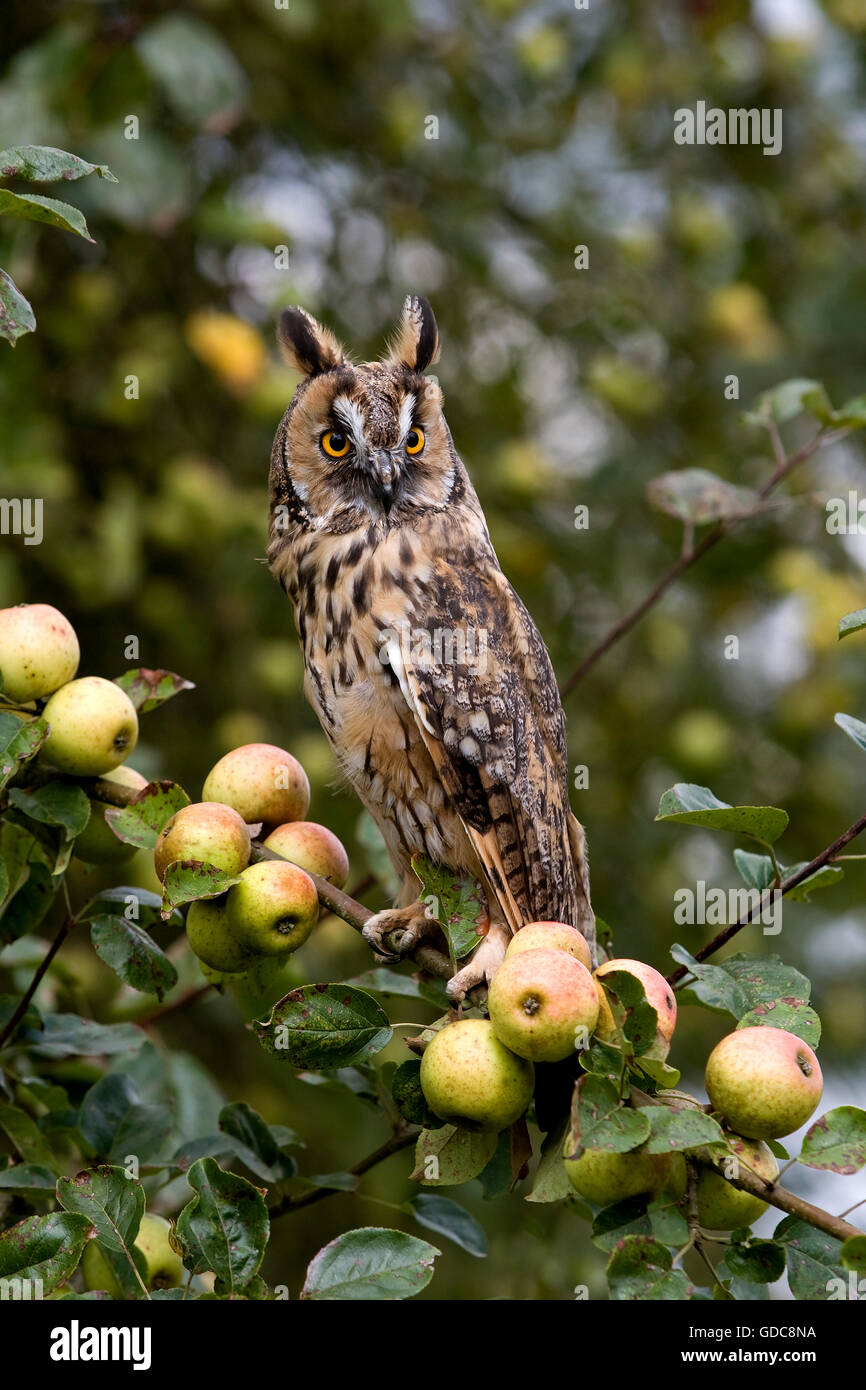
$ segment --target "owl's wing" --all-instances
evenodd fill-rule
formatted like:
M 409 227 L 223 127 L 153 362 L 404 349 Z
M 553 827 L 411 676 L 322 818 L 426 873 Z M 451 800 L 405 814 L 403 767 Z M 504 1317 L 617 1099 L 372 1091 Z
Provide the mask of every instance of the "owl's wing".
M 450 802 L 461 817 L 506 920 L 513 929 L 530 920 L 557 920 L 579 925 L 592 915 L 574 867 L 564 719 L 551 663 L 543 641 L 525 607 L 496 565 L 468 569 L 440 561 L 425 585 L 424 608 L 388 656 Z

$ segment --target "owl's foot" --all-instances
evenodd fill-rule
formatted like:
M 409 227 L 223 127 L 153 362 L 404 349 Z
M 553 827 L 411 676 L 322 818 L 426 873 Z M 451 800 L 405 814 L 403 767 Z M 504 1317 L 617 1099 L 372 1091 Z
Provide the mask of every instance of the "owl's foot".
M 478 985 L 490 983 L 504 958 L 506 950 L 511 939 L 511 932 L 507 926 L 498 922 L 490 923 L 488 931 L 476 949 L 469 963 L 456 973 L 446 985 L 446 992 L 450 1000 L 455 1003 L 461 1001 L 470 990 Z
M 438 935 L 441 930 L 437 921 L 429 916 L 424 903 L 416 902 L 406 907 L 387 909 L 375 914 L 367 921 L 362 930 L 362 935 L 377 955 L 386 960 L 395 961 L 412 952 L 423 940 Z

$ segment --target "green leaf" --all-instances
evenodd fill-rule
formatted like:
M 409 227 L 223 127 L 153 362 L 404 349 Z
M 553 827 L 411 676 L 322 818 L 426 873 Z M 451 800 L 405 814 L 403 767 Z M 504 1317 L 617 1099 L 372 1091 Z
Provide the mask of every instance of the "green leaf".
M 630 1056 L 640 1056 L 650 1052 L 657 1040 L 658 1030 L 658 1016 L 656 1010 L 647 1000 L 643 984 L 637 977 L 625 970 L 608 971 L 599 979 L 606 994 L 620 1035 L 628 1045 L 627 1050 Z
M 376 966 L 351 979 L 346 982 L 356 988 L 385 996 L 397 996 L 411 998 L 423 998 L 417 977 L 411 975 L 401 974 L 385 966 Z
M 772 859 L 767 855 L 751 853 L 738 848 L 733 851 L 733 857 L 737 868 L 743 880 L 749 888 L 762 893 L 771 888 L 775 884 L 776 874 Z
M 409 1123 L 432 1129 L 441 1127 L 445 1123 L 437 1118 L 430 1109 L 424 1096 L 420 1081 L 420 1060 L 412 1059 L 400 1064 L 396 1069 L 391 1080 L 391 1094 L 400 1116 Z
M 136 1274 L 140 1267 L 133 1250 L 145 1206 L 145 1195 L 141 1184 L 128 1176 L 124 1168 L 101 1165 L 78 1173 L 74 1178 L 59 1178 L 57 1185 L 57 1199 L 64 1209 L 84 1217 L 96 1230 L 99 1243 L 106 1253 L 118 1257 L 110 1262 L 122 1279 L 124 1289 L 130 1291 L 140 1286 Z
M 700 468 L 688 468 L 664 473 L 650 480 L 646 487 L 646 495 L 653 506 L 664 513 L 688 524 L 697 525 L 749 516 L 768 504 L 762 502 L 758 493 L 750 488 L 731 484 L 713 472 Z
M 88 905 L 88 912 L 97 915 L 104 915 L 104 908 L 112 909 L 108 915 L 120 915 L 115 911 L 120 905 L 124 910 L 122 914 L 126 920 L 134 921 L 147 928 L 161 920 L 162 896 L 139 886 L 122 885 L 103 889 L 98 892 Z M 182 920 L 178 913 L 178 923 Z
M 663 1244 L 678 1250 L 685 1246 L 689 1237 L 688 1223 L 684 1214 L 680 1208 L 676 1197 L 669 1193 L 661 1192 L 648 1203 L 647 1211 L 652 1235 Z
M 451 960 L 455 963 L 469 954 L 479 943 L 479 924 L 486 915 L 486 905 L 481 885 L 472 878 L 459 876 L 440 866 L 435 865 L 422 854 L 414 854 L 411 861 L 413 870 L 421 885 L 419 900 L 426 904 L 427 915 L 440 923 L 448 943 Z
M 21 293 L 8 273 L 0 267 L 0 337 L 5 338 L 13 347 L 20 336 L 35 331 L 36 321 L 31 304 Z
M 104 915 L 93 920 L 91 926 L 91 940 L 97 955 L 129 986 L 142 992 L 156 995 L 159 1000 L 177 983 L 178 976 L 176 968 L 146 930 L 136 923 L 121 917 Z
M 838 633 L 839 641 L 847 636 L 866 628 L 866 608 L 853 611 L 843 616 L 839 622 Z
M 854 1270 L 859 1274 L 866 1274 L 866 1234 L 850 1236 L 844 1241 L 841 1251 L 841 1265 L 848 1270 Z
M 837 713 L 834 717 L 834 721 L 861 749 L 866 750 L 866 723 L 844 713 Z
M 847 1286 L 847 1275 L 842 1263 L 842 1242 L 790 1215 L 775 1228 L 774 1239 L 785 1248 L 790 1287 L 795 1298 L 805 1301 L 824 1301 L 840 1286 Z
M 378 1003 L 364 992 L 347 985 L 319 985 L 311 984 L 292 990 L 275 1005 L 268 1020 L 253 1023 L 254 1029 L 263 1047 L 297 1067 L 310 1068 L 338 1068 L 358 1062 L 381 1050 L 391 1038 L 392 1032 L 387 1016 Z
M 450 1125 L 432 1130 L 426 1129 L 419 1135 L 415 1151 L 415 1166 L 410 1179 L 425 1186 L 456 1186 L 475 1178 L 484 1170 L 498 1148 L 499 1135 L 487 1132 L 473 1132 Z
M 577 1082 L 572 1112 L 571 1141 L 570 1157 L 578 1157 L 586 1149 L 600 1149 L 620 1153 L 629 1151 L 644 1143 L 652 1131 L 646 1108 L 636 1110 L 624 1105 L 614 1084 L 605 1077 L 585 1075 Z
M 53 226 L 73 233 L 89 241 L 95 241 L 90 235 L 83 214 L 73 206 L 55 199 L 33 194 L 18 194 L 0 187 L 0 216 L 6 215 L 15 218 L 33 221 Z
M 0 178 L 6 179 L 14 177 L 36 182 L 71 181 L 95 173 L 110 182 L 118 182 L 107 165 L 93 164 L 73 154 L 53 147 L 27 145 L 7 148 L 0 152 Z
M 612 1252 L 623 1239 L 634 1235 L 649 1236 L 653 1233 L 647 1208 L 649 1199 L 647 1194 L 627 1198 L 604 1207 L 593 1219 L 591 1237 L 594 1244 L 600 1249 L 608 1253 Z
M 29 817 L 45 824 L 62 827 L 67 839 L 73 839 L 82 832 L 90 817 L 90 801 L 82 789 L 71 782 L 53 781 L 31 793 L 13 787 L 9 792 L 9 801 Z
M 671 821 L 752 836 L 766 843 L 773 843 L 787 827 L 789 818 L 786 812 L 778 808 L 762 806 L 732 806 L 719 800 L 710 789 L 694 784 L 678 783 L 662 795 L 656 821 Z
M 639 1058 L 637 1063 L 639 1070 L 643 1072 L 659 1086 L 666 1089 L 674 1089 L 678 1086 L 681 1079 L 681 1072 L 664 1061 L 644 1057 Z
M 232 876 L 216 866 L 193 860 L 181 860 L 169 865 L 165 875 L 162 915 L 167 920 L 178 907 L 190 902 L 222 896 L 233 886 L 241 881 L 239 876 Z
M 62 1171 L 61 1167 L 42 1131 L 30 1115 L 16 1106 L 10 1104 L 0 1103 L 0 1128 L 6 1135 L 13 1149 L 24 1164 L 34 1164 L 50 1170 L 57 1174 Z
M 121 1165 L 129 1155 L 135 1155 L 142 1163 L 163 1155 L 173 1126 L 174 1118 L 168 1107 L 142 1104 L 136 1085 L 128 1075 L 118 1072 L 101 1077 L 85 1094 L 79 1113 L 78 1126 L 82 1136 L 98 1156 Z
M 237 113 L 247 98 L 248 80 L 232 51 L 215 29 L 196 16 L 175 12 L 157 19 L 145 27 L 135 42 L 136 49 L 147 70 L 159 84 L 166 100 L 181 119 L 195 126 Z
M 57 1176 L 55 1172 L 44 1166 L 22 1163 L 0 1170 L 0 1191 L 10 1192 L 25 1197 L 31 1202 L 39 1198 L 54 1199 Z
M 747 423 L 765 425 L 769 419 L 779 424 L 783 424 L 803 413 L 811 413 L 822 423 L 829 423 L 835 416 L 824 385 L 817 380 L 796 378 L 785 381 L 765 392 L 759 397 L 754 408 L 743 417 Z
M 842 867 L 825 865 L 786 893 L 786 897 L 791 901 L 806 902 L 811 901 L 811 893 L 819 889 L 831 887 L 845 876 Z M 782 868 L 783 878 L 789 878 L 806 866 L 807 860 L 786 868 Z
M 61 1284 L 74 1272 L 90 1232 L 90 1221 L 79 1215 L 55 1211 L 47 1214 L 30 1216 L 0 1234 L 0 1279 L 27 1281 L 31 1285 L 37 1280 L 41 1280 L 43 1293 L 50 1292 Z
M 768 1026 L 785 1030 L 794 1034 L 814 1048 L 818 1046 L 821 1036 L 821 1026 L 820 1019 L 814 1009 L 803 1000 L 788 998 L 761 1005 L 745 1014 L 738 1022 L 737 1029 L 756 1026 Z
M 27 868 L 27 876 L 3 912 L 0 936 L 4 941 L 11 942 L 26 934 L 34 931 L 43 920 L 52 904 L 57 890 L 57 885 L 47 867 L 42 862 L 33 862 Z
M 717 1271 L 722 1276 L 726 1268 L 734 1279 L 740 1279 L 756 1284 L 768 1284 L 777 1281 L 784 1274 L 786 1261 L 785 1250 L 773 1241 L 754 1238 L 739 1244 L 729 1246 Z
M 488 1239 L 482 1226 L 465 1208 L 452 1199 L 433 1193 L 421 1193 L 411 1198 L 407 1204 L 419 1224 L 444 1236 L 475 1257 L 484 1258 L 488 1252 Z
M 141 848 L 155 849 L 160 831 L 176 812 L 189 804 L 189 798 L 180 786 L 169 781 L 157 781 L 149 784 L 138 793 L 130 804 L 124 807 L 110 807 L 105 814 L 105 819 L 120 840 Z
M 243 1178 L 224 1172 L 212 1158 L 199 1158 L 189 1169 L 187 1180 L 196 1194 L 184 1208 L 177 1219 L 177 1234 L 184 1248 L 184 1263 L 194 1274 L 212 1270 L 229 1292 L 239 1292 L 258 1273 L 269 1236 L 269 1219 L 262 1193 Z
M 721 1129 L 717 1122 L 701 1110 L 685 1102 L 670 1101 L 662 1105 L 642 1106 L 642 1112 L 648 1115 L 652 1133 L 644 1146 L 644 1152 L 655 1154 L 681 1150 L 688 1150 L 716 1143 L 724 1144 L 725 1140 Z
M 74 1056 L 96 1056 L 127 1052 L 140 1048 L 147 1040 L 143 1030 L 129 1023 L 103 1025 L 73 1014 L 50 1014 L 45 1016 L 42 1029 L 27 1029 L 24 1036 L 30 1050 L 37 1055 L 54 1058 Z
M 329 1174 L 304 1175 L 303 1181 L 313 1187 L 342 1191 L 356 1191 L 359 1185 L 359 1177 L 351 1173 L 343 1171 Z
M 21 767 L 35 757 L 45 742 L 48 735 L 48 725 L 42 717 L 23 723 L 16 720 L 14 728 L 7 725 L 4 729 L 0 754 L 0 790 L 4 790 L 8 783 Z
M 397 1300 L 414 1296 L 428 1285 L 433 1275 L 433 1262 L 441 1252 L 435 1247 L 401 1231 L 372 1227 L 350 1231 L 338 1237 L 320 1250 L 308 1267 L 301 1298 L 323 1300 Z
M 270 1128 L 258 1113 L 243 1100 L 226 1106 L 221 1110 L 219 1118 L 219 1129 L 235 1141 L 235 1153 L 245 1164 L 248 1169 L 268 1184 L 274 1184 L 293 1177 L 297 1171 L 297 1165 L 293 1159 L 282 1152 Z
M 629 1235 L 624 1237 L 612 1254 L 607 1267 L 611 1298 L 620 1301 L 644 1300 L 677 1301 L 690 1299 L 693 1290 L 683 1271 L 672 1269 L 673 1261 L 670 1251 L 657 1240 L 645 1235 Z
M 114 683 L 124 690 L 139 713 L 145 714 L 150 712 L 183 691 L 194 689 L 194 683 L 175 673 L 160 669 L 141 668 L 131 669 L 114 679 Z
M 804 1138 L 799 1161 L 809 1167 L 845 1175 L 854 1174 L 866 1164 L 866 1111 L 854 1106 L 847 1105 L 832 1109 L 812 1124 Z
M 560 1201 L 570 1196 L 574 1190 L 569 1180 L 563 1160 L 563 1144 L 568 1121 L 563 1121 L 557 1128 L 547 1135 L 542 1147 L 540 1160 L 535 1174 L 532 1188 L 525 1198 L 526 1202 L 545 1203 Z
M 786 998 L 794 998 L 808 1001 L 811 993 L 811 984 L 808 978 L 775 954 L 763 956 L 740 952 L 726 959 L 722 968 L 737 981 L 748 997 L 751 1008 Z
M 866 395 L 860 394 L 850 399 L 833 413 L 833 424 L 839 427 L 861 428 L 866 424 Z

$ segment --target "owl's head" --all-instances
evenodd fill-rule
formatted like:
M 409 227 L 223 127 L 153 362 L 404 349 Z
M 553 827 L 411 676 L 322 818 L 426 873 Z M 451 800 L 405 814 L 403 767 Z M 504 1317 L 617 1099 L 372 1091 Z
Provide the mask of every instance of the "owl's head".
M 432 309 L 425 298 L 408 296 L 397 329 L 382 360 L 354 365 L 332 333 L 300 307 L 283 310 L 277 336 L 285 359 L 302 377 L 276 436 L 271 467 L 272 504 L 286 506 L 301 527 L 339 533 L 372 524 L 396 525 L 407 520 L 415 509 L 443 508 L 449 502 L 459 466 L 442 409 L 442 395 L 437 383 L 423 374 L 438 356 L 438 331 Z

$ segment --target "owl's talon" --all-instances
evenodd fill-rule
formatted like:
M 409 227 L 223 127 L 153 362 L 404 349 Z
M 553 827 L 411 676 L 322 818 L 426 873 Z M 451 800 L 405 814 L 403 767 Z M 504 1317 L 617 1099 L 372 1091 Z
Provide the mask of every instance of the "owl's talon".
M 492 923 L 487 933 L 476 949 L 470 961 L 457 972 L 446 985 L 446 993 L 451 1003 L 460 1003 L 468 992 L 478 985 L 489 985 L 502 962 L 511 937 L 509 929 L 503 923 Z
M 436 934 L 439 929 L 437 923 L 426 916 L 422 905 L 414 904 L 409 907 L 382 910 L 369 919 L 362 929 L 362 936 L 381 959 L 392 962 L 398 961 L 417 947 L 424 939 Z

